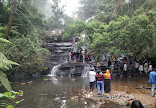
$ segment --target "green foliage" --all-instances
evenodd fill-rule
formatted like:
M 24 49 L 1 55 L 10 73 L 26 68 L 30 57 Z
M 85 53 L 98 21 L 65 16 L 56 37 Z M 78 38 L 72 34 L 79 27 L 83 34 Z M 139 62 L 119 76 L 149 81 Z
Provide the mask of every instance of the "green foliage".
M 59 1 L 55 1 L 53 5 L 52 6 L 52 10 L 53 16 L 52 16 L 47 20 L 49 20 L 48 23 L 49 21 L 48 27 L 50 30 L 59 29 L 61 29 L 63 24 L 63 19 L 62 19 L 64 16 L 63 11 L 63 7 L 60 8 L 59 5 Z
M 3 48 L 4 53 L 6 53 L 8 57 L 17 62 L 21 65 L 20 66 L 15 68 L 17 73 L 18 72 L 19 72 L 24 74 L 30 74 L 30 75 L 35 73 L 36 71 L 39 72 L 43 72 L 41 71 L 45 70 L 45 66 L 43 65 L 46 61 L 47 56 L 48 58 L 49 53 L 46 49 L 40 48 L 40 47 L 34 38 L 31 39 L 30 37 L 24 37 L 20 38 L 16 38 L 9 40 L 13 43 L 10 45 L 8 45 L 2 46 L 8 50 L 4 50 Z M 21 68 L 22 68 L 22 72 L 21 72 Z M 29 67 L 29 71 L 28 69 Z
M 23 99 L 17 101 L 17 98 L 21 97 L 22 95 L 23 97 L 23 91 L 20 90 L 19 92 L 12 91 L 10 92 L 0 93 L 0 99 L 4 99 L 8 101 L 6 102 L 4 101 L 3 103 L 3 100 L 0 104 L 0 106 L 2 106 L 8 108 L 15 108 L 15 106 L 25 100 Z
M 8 38 L 11 43 L 12 44 L 3 44 L 0 41 L 0 47 L 0 51 L 7 56 L 7 58 L 16 62 L 20 64 L 20 66 L 15 67 L 11 68 L 13 69 L 5 74 L 10 75 L 19 75 L 19 73 L 23 75 L 31 75 L 37 72 L 41 72 L 47 68 L 45 65 L 46 60 L 50 54 L 47 50 L 40 47 L 40 43 L 38 42 L 43 42 L 40 40 L 44 38 L 40 35 L 46 34 L 45 27 L 46 22 L 44 19 L 43 15 L 39 14 L 38 10 L 36 9 L 32 3 L 32 1 L 30 0 L 24 1 L 26 0 L 19 0 L 21 1 L 17 1 L 16 7 L 14 15 L 13 24 L 11 28 L 11 30 L 8 36 L 10 38 Z M 8 23 L 8 19 L 6 23 L 5 24 L 5 19 L 2 17 L 0 17 L 0 27 L 0 37 L 4 36 L 6 28 L 6 24 Z M 6 2 L 6 4 L 0 2 L 1 5 L 3 10 L 1 11 L 0 16 L 3 16 L 8 15 L 9 18 L 10 10 L 10 6 L 8 6 Z M 0 40 L 1 41 L 2 40 L 4 41 L 1 37 Z M 7 11 L 5 10 L 3 9 L 7 9 Z M 43 30 L 42 31 L 42 32 L 39 31 Z M 22 72 L 20 71 L 23 70 Z
M 12 90 L 9 82 L 5 73 L 1 71 L 0 72 L 0 81 L 3 86 L 9 91 L 11 91 Z
M 10 31 L 10 36 L 7 38 L 11 38 L 13 37 L 9 37 L 13 35 L 14 36 L 20 36 L 21 35 L 17 30 L 18 26 L 12 26 L 11 30 Z M 0 25 L 0 37 L 4 37 L 5 33 L 7 27 L 5 25 L 4 27 Z M 6 39 L 6 41 L 7 41 L 7 40 Z
M 104 53 L 111 52 L 115 54 L 115 55 L 126 54 L 134 56 L 137 60 L 140 60 L 144 58 L 155 58 L 156 50 L 156 44 L 155 46 L 156 38 L 156 15 L 155 10 L 156 2 L 152 1 L 139 0 L 139 1 L 132 0 L 131 2 L 127 3 L 123 3 L 123 1 L 120 2 L 122 3 L 118 3 L 118 1 L 113 1 L 97 0 L 99 10 L 103 10 L 104 11 L 99 11 L 100 15 L 103 15 L 100 12 L 103 12 L 105 16 L 101 16 L 104 20 L 96 20 L 98 16 L 98 15 L 91 21 L 85 25 L 83 29 L 79 32 L 74 31 L 75 26 L 70 26 L 67 31 L 65 31 L 66 38 L 67 37 L 71 37 L 77 34 L 81 33 L 85 33 L 87 37 L 82 39 L 80 43 L 79 48 L 81 43 L 82 47 L 84 45 L 83 41 L 87 43 L 87 49 L 94 51 L 95 55 L 98 57 L 102 56 Z M 125 16 L 121 16 L 120 12 L 124 13 L 123 9 L 112 15 L 116 15 L 114 16 L 109 16 L 109 14 L 120 7 L 121 8 L 123 7 L 122 6 L 128 6 L 127 8 L 125 7 L 125 12 L 129 10 L 129 12 L 125 14 L 129 15 L 130 16 L 123 15 Z M 114 5 L 113 3 L 117 3 L 117 7 L 110 7 Z M 107 14 L 109 19 L 107 22 L 107 16 Z M 83 9 L 85 7 L 85 3 L 84 5 Z M 109 11 L 106 10 L 108 9 Z
M 11 42 L 3 38 L 0 38 L 0 42 L 10 43 Z
M 18 64 L 12 61 L 8 60 L 2 52 L 0 52 L 0 61 L 1 59 L 0 64 L 0 83 L 1 81 L 0 85 L 1 84 L 9 91 L 11 91 L 12 90 L 9 82 L 6 75 L 3 71 L 8 70 L 10 70 L 8 69 L 12 67 L 12 65 L 18 65 Z M 10 43 L 9 41 L 2 38 L 0 38 L 0 41 Z
M 85 22 L 81 21 L 75 21 L 75 22 L 69 25 L 65 28 L 65 33 L 64 31 L 63 38 L 64 40 L 77 35 L 81 33 L 87 28 Z
M 6 4 L 5 6 L 1 1 L 0 3 L 0 24 L 4 24 L 4 25 L 8 23 L 9 16 L 10 12 L 10 7 L 9 9 Z
M 99 21 L 108 23 L 112 20 L 114 20 L 118 19 L 119 16 L 122 16 L 127 15 L 132 16 L 134 12 L 134 11 L 138 9 L 140 5 L 141 5 L 147 0 L 130 0 L 129 2 L 125 2 L 125 0 L 80 0 L 80 3 L 81 5 L 78 11 L 77 10 L 77 14 L 79 18 L 84 20 L 87 21 L 93 21 L 91 20 L 95 19 Z
M 0 60 L 1 58 L 0 64 L 0 68 L 4 70 L 9 70 L 7 69 L 11 68 L 12 65 L 18 65 L 18 64 L 14 62 L 7 59 L 4 54 L 0 52 Z
M 43 16 L 42 15 L 38 13 L 37 9 L 35 8 L 31 5 L 27 3 L 20 3 L 22 4 L 18 4 L 15 12 L 14 25 L 17 26 L 17 29 L 20 34 L 27 35 L 27 33 L 32 32 L 30 31 L 35 31 L 39 28 L 43 28 L 45 27 L 45 23 L 43 19 Z
M 80 0 L 80 4 L 83 6 L 79 7 L 79 9 L 77 13 L 79 18 L 79 19 L 83 20 L 92 19 L 92 16 L 93 18 L 95 14 L 96 16 L 95 12 L 96 14 L 96 0 Z

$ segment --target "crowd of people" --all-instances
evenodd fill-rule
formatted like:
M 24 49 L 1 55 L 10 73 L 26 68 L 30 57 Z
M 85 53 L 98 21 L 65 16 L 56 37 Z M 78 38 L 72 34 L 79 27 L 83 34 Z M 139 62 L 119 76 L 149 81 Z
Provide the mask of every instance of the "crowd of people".
M 79 52 L 80 51 L 74 52 L 69 51 L 67 54 L 67 60 L 70 61 L 74 61 L 75 63 L 78 62 L 82 62 L 83 58 L 82 52 L 81 51 Z
M 104 62 L 102 61 L 102 62 L 99 61 L 97 61 L 97 65 L 98 69 L 100 67 L 102 63 L 103 62 L 103 65 L 104 66 L 110 70 L 111 74 L 116 73 L 118 76 L 121 75 L 124 77 L 122 78 L 127 78 L 129 76 L 133 77 L 136 76 L 147 76 L 149 73 L 150 72 L 152 71 L 152 64 L 150 62 L 140 63 L 139 63 L 134 60 L 128 60 L 128 58 L 124 58 L 117 60 L 114 58 L 112 60 L 108 59 L 110 60 L 104 60 Z
M 106 56 L 101 58 L 97 58 L 97 59 L 95 58 L 93 53 L 87 53 L 85 56 L 85 61 L 89 62 L 92 61 L 91 63 L 96 63 L 96 67 L 99 68 L 102 66 L 106 66 L 104 67 L 109 68 L 111 74 L 116 73 L 118 76 L 121 75 L 124 77 L 122 78 L 127 78 L 129 76 L 133 77 L 136 76 L 147 76 L 152 69 L 152 65 L 151 62 L 147 61 L 144 61 L 139 63 L 134 60 L 134 58 L 131 58 L 127 56 L 126 58 L 126 56 L 121 58 L 122 57 L 116 57 L 109 55 Z M 73 63 L 82 62 L 84 58 L 83 57 L 82 51 L 78 51 L 74 52 L 69 51 L 67 54 L 67 60 L 69 61 L 73 61 Z
M 97 70 L 97 74 L 94 70 L 94 68 L 91 68 L 88 75 L 89 75 L 90 89 L 90 91 L 93 91 L 94 89 L 95 84 L 97 88 L 98 95 L 102 95 L 105 93 L 103 92 L 108 93 L 111 91 L 110 87 L 110 83 L 111 75 L 109 69 L 106 70 L 106 73 L 103 74 L 100 70 Z
M 154 71 L 153 70 L 151 62 L 147 61 L 146 61 L 139 63 L 137 62 L 133 59 L 126 57 L 120 59 L 113 57 L 106 58 L 101 60 L 102 59 L 97 59 L 95 60 L 94 56 L 91 52 L 91 54 L 88 54 L 85 59 L 86 61 L 90 61 L 94 60 L 96 64 L 97 65 L 91 68 L 90 69 L 89 73 L 90 91 L 93 91 L 96 85 L 97 89 L 97 94 L 100 96 L 105 94 L 103 93 L 109 93 L 111 90 L 111 76 L 113 73 L 117 73 L 117 75 L 121 75 L 122 73 L 123 78 L 127 78 L 130 74 L 132 78 L 134 75 L 139 76 L 147 76 L 149 73 L 149 82 L 151 85 L 151 94 L 154 98 L 155 94 L 155 92 L 154 91 L 156 82 L 155 81 L 156 76 L 156 72 Z M 81 62 L 83 61 L 83 55 L 81 51 L 79 52 L 70 52 L 70 50 L 67 54 L 67 59 L 68 61 Z M 131 107 L 132 108 L 144 108 L 139 100 L 136 100 L 132 102 Z M 104 71 L 101 68 L 101 66 L 105 66 L 106 67 Z M 95 70 L 96 68 L 96 72 Z
M 68 51 L 67 55 L 67 59 L 68 61 L 72 61 L 76 63 L 77 62 L 82 62 L 83 60 L 83 58 L 84 54 L 83 56 L 82 51 L 78 51 L 74 52 Z M 86 61 L 92 61 L 92 56 L 93 58 L 92 53 L 88 53 L 87 55 L 86 53 L 85 60 Z
M 99 70 L 98 69 L 96 73 L 94 69 L 95 68 L 91 68 L 88 75 L 89 75 L 90 89 L 90 91 L 93 91 L 96 84 L 98 96 L 104 95 L 104 93 L 109 93 L 111 90 L 111 74 L 109 69 L 108 68 L 104 74 Z M 151 85 L 151 94 L 154 98 L 155 95 L 155 92 L 154 92 L 156 81 L 155 83 L 156 76 L 156 72 L 153 70 L 151 70 L 149 74 L 149 79 L 148 83 L 152 84 Z M 143 106 L 139 100 L 134 100 L 131 105 L 131 108 L 143 108 Z

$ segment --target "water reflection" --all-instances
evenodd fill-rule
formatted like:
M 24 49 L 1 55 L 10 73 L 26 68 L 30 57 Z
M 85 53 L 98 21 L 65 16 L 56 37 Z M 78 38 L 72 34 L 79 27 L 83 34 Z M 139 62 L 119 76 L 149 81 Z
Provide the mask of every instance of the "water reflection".
M 57 76 L 53 76 L 52 75 L 51 80 L 54 85 L 60 85 L 60 83 L 59 83 L 57 78 L 55 77 Z
M 87 90 L 88 86 L 88 84 L 86 80 L 85 81 L 82 79 L 78 77 L 47 77 L 39 80 L 33 81 L 34 82 L 30 85 L 28 84 L 22 85 L 19 83 L 14 84 L 13 89 L 16 90 L 23 90 L 24 92 L 24 97 L 22 97 L 26 100 L 17 106 L 17 108 L 56 108 L 73 108 L 73 102 L 77 107 L 78 108 L 83 108 L 85 105 L 83 101 L 79 99 L 81 99 L 82 93 L 81 91 L 83 91 Z M 78 97 L 75 97 L 76 96 Z M 76 101 L 78 102 L 75 102 Z

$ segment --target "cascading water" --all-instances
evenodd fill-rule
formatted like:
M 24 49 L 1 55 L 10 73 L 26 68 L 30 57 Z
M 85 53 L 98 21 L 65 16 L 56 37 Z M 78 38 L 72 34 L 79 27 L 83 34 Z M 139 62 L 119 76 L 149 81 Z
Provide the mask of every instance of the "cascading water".
M 83 72 L 81 76 L 82 77 L 87 77 L 88 75 L 88 71 L 89 73 L 90 68 L 87 64 L 84 68 Z
M 69 43 L 52 43 L 50 44 L 49 44 L 47 48 L 51 51 L 51 56 L 50 61 L 51 59 L 51 63 L 50 67 L 53 67 L 51 71 L 51 74 L 47 76 L 71 76 L 75 75 L 76 76 L 80 76 L 81 74 L 84 78 L 85 77 L 87 76 L 86 70 L 87 72 L 89 69 L 89 67 L 85 67 L 85 70 L 84 68 L 85 62 L 83 65 L 81 62 L 77 62 L 75 63 L 74 61 L 70 60 L 68 62 L 67 55 L 69 51 L 72 52 L 76 52 L 77 50 L 76 51 L 76 46 L 73 45 L 75 44 Z M 83 73 L 83 75 L 82 74 L 82 71 Z M 83 71 L 84 70 L 84 73 Z
M 51 71 L 51 75 L 49 76 L 56 76 L 56 74 L 58 71 L 61 65 L 61 64 L 54 66 Z
M 60 69 L 61 66 L 68 62 L 67 59 L 67 55 L 68 51 L 73 51 L 74 49 L 73 44 L 71 43 L 67 43 L 61 42 L 63 43 L 53 43 L 49 45 L 49 50 L 50 50 L 52 55 L 51 58 L 52 61 L 51 61 L 54 65 L 51 71 L 51 74 L 47 76 L 55 76 L 59 74 L 61 76 L 62 76 L 60 72 L 62 72 Z

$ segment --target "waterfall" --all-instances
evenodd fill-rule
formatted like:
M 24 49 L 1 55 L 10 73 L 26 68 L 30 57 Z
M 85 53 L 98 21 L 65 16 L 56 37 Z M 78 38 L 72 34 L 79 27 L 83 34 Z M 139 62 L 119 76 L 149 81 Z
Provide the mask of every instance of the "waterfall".
M 51 71 L 51 75 L 49 76 L 56 76 L 57 73 L 61 65 L 62 64 L 57 64 L 59 65 L 54 66 Z
M 84 68 L 83 72 L 81 76 L 82 77 L 87 77 L 88 75 L 89 70 L 90 72 L 90 68 L 87 64 Z
M 76 45 L 72 43 L 62 42 L 60 43 L 54 43 L 48 44 L 47 48 L 51 51 L 51 56 L 50 60 L 49 67 L 54 67 L 51 69 L 51 73 L 47 76 L 65 76 L 80 75 L 82 74 L 84 66 L 80 63 L 79 62 L 74 64 L 73 62 L 72 64 L 72 60 L 68 60 L 68 54 L 70 50 L 70 52 L 74 52 L 78 51 L 76 49 Z M 87 70 L 86 68 L 85 71 Z M 86 76 L 85 74 L 84 76 Z

